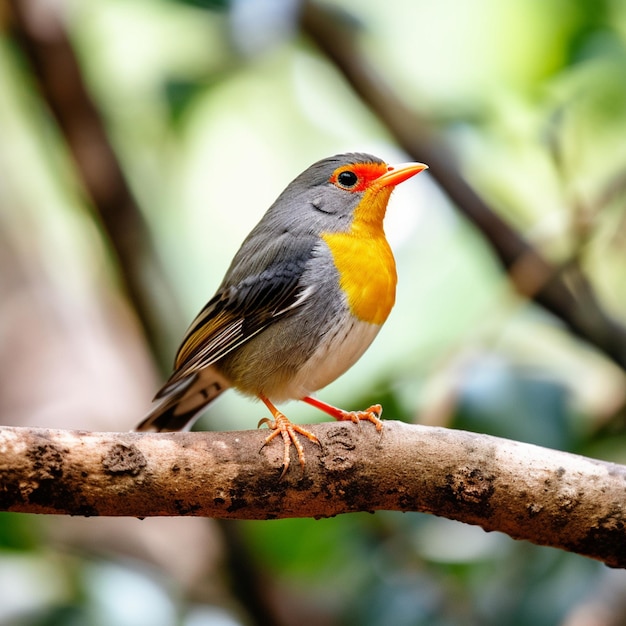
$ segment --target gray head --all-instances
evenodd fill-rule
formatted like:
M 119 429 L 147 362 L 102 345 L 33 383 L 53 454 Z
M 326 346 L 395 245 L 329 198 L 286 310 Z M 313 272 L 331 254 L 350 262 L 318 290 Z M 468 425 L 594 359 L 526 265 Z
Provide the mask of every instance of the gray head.
M 347 153 L 326 158 L 314 163 L 291 182 L 267 211 L 259 226 L 271 228 L 273 233 L 292 232 L 318 234 L 323 230 L 337 231 L 349 229 L 354 210 L 362 198 L 366 190 L 362 175 L 357 166 L 368 164 L 377 165 L 378 176 L 387 171 L 387 166 L 383 160 L 373 155 L 362 153 Z

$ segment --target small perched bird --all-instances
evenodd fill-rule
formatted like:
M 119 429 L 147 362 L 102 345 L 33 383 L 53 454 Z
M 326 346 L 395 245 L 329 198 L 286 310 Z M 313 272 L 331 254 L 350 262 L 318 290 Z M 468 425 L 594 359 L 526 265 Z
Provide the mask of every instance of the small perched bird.
M 370 154 L 350 153 L 326 158 L 312 165 L 290 183 L 243 242 L 216 293 L 191 324 L 178 351 L 173 374 L 154 398 L 160 402 L 138 427 L 139 431 L 181 431 L 211 402 L 229 387 L 263 400 L 274 419 L 261 419 L 273 432 L 265 439 L 266 444 L 280 434 L 284 442 L 283 477 L 289 465 L 291 443 L 295 446 L 302 468 L 306 460 L 299 434 L 318 444 L 316 435 L 290 421 L 274 404 L 293 399 L 303 400 L 339 420 L 368 420 L 381 430 L 381 405 L 375 405 L 363 411 L 344 411 L 310 396 L 348 370 L 370 345 L 394 306 L 397 277 L 394 259 L 382 226 L 390 196 L 395 186 L 427 168 L 423 163 L 413 163 L 391 166 Z

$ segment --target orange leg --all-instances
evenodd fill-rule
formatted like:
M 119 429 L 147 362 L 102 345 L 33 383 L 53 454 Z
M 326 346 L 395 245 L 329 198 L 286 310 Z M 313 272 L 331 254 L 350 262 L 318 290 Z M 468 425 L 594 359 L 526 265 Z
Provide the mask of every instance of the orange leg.
M 264 418 L 260 420 L 258 426 L 265 423 L 273 431 L 265 440 L 263 447 L 269 443 L 280 434 L 284 443 L 284 448 L 283 469 L 279 480 L 283 478 L 289 466 L 290 460 L 290 456 L 289 452 L 291 444 L 295 445 L 301 467 L 304 469 L 305 461 L 304 450 L 302 444 L 298 438 L 298 434 L 305 436 L 311 441 L 319 445 L 319 440 L 315 435 L 303 428 L 291 422 L 283 413 L 279 411 L 267 397 L 260 395 L 258 396 L 265 404 L 272 414 L 274 419 Z
M 337 420 L 342 421 L 349 420 L 357 424 L 364 420 L 372 422 L 375 426 L 377 431 L 382 431 L 383 423 L 380 419 L 382 412 L 382 406 L 379 404 L 373 405 L 363 411 L 346 411 L 333 406 L 311 396 L 308 396 L 301 399 L 305 402 L 325 412 Z

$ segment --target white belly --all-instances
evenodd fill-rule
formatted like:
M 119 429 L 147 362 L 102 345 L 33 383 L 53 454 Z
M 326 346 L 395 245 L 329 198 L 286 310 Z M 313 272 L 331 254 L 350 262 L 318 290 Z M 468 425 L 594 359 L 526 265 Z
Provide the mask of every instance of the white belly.
M 324 338 L 315 352 L 289 382 L 287 386 L 280 390 L 281 397 L 276 397 L 276 401 L 303 398 L 331 383 L 345 372 L 359 359 L 375 338 L 380 329 L 380 325 L 372 324 L 358 320 L 347 313 L 345 319 L 337 326 L 335 331 Z

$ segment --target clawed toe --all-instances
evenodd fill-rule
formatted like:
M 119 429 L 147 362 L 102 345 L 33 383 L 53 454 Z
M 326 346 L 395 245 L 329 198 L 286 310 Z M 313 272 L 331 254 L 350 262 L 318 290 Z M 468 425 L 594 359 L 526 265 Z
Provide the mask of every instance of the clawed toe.
M 271 442 L 275 438 L 281 434 L 284 443 L 283 464 L 283 468 L 279 480 L 283 478 L 289 468 L 290 460 L 290 448 L 292 444 L 295 447 L 297 452 L 300 465 L 304 470 L 305 461 L 304 449 L 300 440 L 299 435 L 304 436 L 314 443 L 319 444 L 318 438 L 312 433 L 304 428 L 292 423 L 286 416 L 266 401 L 264 400 L 268 406 L 274 409 L 272 412 L 275 419 L 264 418 L 260 420 L 258 426 L 265 424 L 273 431 L 266 438 L 261 449 Z

